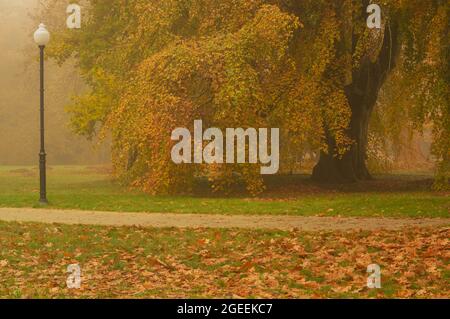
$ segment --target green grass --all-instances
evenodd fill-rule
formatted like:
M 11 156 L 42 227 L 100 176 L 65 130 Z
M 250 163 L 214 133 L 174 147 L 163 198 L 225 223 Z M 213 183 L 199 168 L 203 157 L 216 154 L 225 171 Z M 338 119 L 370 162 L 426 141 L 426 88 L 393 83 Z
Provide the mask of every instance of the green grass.
M 397 176 L 381 177 L 376 181 L 357 185 L 333 187 L 318 186 L 311 183 L 304 177 L 271 177 L 268 183 L 268 192 L 262 196 L 257 198 L 238 196 L 219 197 L 210 195 L 205 189 L 200 189 L 195 196 L 150 196 L 141 192 L 123 187 L 114 182 L 108 174 L 95 167 L 71 166 L 55 166 L 48 169 L 48 198 L 50 202 L 49 208 L 138 212 L 206 213 L 211 214 L 262 214 L 348 216 L 430 217 L 449 217 L 450 201 L 448 194 L 431 192 L 428 181 L 417 182 L 420 176 Z M 42 207 L 38 204 L 39 190 L 38 169 L 31 167 L 22 167 L 2 166 L 0 170 L 0 207 Z

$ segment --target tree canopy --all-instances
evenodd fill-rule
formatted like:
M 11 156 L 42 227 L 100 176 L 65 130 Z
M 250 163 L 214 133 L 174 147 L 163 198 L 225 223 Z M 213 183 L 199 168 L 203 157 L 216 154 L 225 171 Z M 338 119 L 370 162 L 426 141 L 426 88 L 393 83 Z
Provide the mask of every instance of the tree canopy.
M 250 193 L 257 193 L 265 189 L 258 164 L 176 165 L 169 159 L 172 142 L 169 134 L 177 127 L 192 127 L 194 120 L 201 119 L 209 127 L 279 127 L 281 131 L 281 159 L 285 162 L 308 149 L 321 150 L 321 160 L 313 173 L 317 180 L 331 179 L 348 181 L 370 178 L 365 162 L 368 129 L 371 117 L 379 119 L 386 134 L 394 137 L 401 124 L 420 131 L 424 124 L 432 124 L 434 139 L 433 153 L 438 163 L 437 185 L 448 186 L 450 153 L 449 58 L 448 34 L 450 5 L 444 0 L 377 0 L 382 9 L 382 29 L 367 28 L 367 7 L 371 2 L 367 0 L 271 0 L 153 0 L 88 0 L 81 30 L 70 30 L 60 27 L 49 48 L 52 57 L 61 63 L 74 56 L 90 91 L 76 99 L 69 109 L 75 131 L 90 137 L 111 132 L 113 140 L 113 161 L 117 174 L 128 183 L 154 193 L 168 193 L 190 190 L 195 176 L 207 176 L 215 190 L 225 190 L 234 183 L 243 181 Z M 388 102 L 376 107 L 381 97 Z M 48 15 L 56 7 L 49 4 Z

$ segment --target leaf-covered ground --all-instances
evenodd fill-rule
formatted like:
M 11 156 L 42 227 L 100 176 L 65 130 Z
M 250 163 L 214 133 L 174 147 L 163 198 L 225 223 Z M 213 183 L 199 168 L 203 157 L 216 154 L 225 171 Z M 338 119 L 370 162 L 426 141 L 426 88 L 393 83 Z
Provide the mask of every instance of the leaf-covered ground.
M 362 232 L 285 232 L 203 229 L 168 229 L 120 228 L 7 223 L 0 223 L 0 297 L 27 298 L 103 297 L 126 298 L 206 297 L 305 298 L 340 297 L 361 298 L 370 297 L 429 298 L 450 296 L 449 228 L 433 228 L 396 231 Z M 66 289 L 67 265 L 78 263 L 82 271 L 82 287 L 78 290 Z M 382 273 L 382 289 L 368 289 L 366 285 L 368 275 L 366 271 L 368 264 L 380 264 Z

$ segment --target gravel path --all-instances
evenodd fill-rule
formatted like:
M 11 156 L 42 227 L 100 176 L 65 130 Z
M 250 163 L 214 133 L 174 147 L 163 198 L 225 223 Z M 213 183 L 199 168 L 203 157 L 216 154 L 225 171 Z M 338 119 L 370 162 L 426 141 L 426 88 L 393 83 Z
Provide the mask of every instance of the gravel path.
M 306 231 L 337 230 L 373 230 L 382 229 L 393 230 L 410 227 L 450 226 L 450 218 L 429 218 L 411 219 L 389 218 L 325 217 L 279 216 L 267 216 L 253 215 L 249 216 L 229 215 L 224 215 L 149 213 L 129 213 L 86 211 L 37 209 L 24 208 L 0 208 L 0 221 L 32 222 L 47 223 L 116 226 L 166 227 L 191 228 L 239 228 L 289 230 L 296 229 Z

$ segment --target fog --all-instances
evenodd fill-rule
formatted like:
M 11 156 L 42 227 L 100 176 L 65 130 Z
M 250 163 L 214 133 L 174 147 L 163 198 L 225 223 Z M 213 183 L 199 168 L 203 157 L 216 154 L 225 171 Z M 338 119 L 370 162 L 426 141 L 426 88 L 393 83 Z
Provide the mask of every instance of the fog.
M 39 0 L 0 0 L 0 165 L 37 165 L 39 149 L 39 77 L 38 48 L 34 45 L 32 35 L 37 26 L 32 17 L 34 10 L 39 4 Z M 109 158 L 108 145 L 91 142 L 72 133 L 68 125 L 68 116 L 64 109 L 72 96 L 86 89 L 76 71 L 69 63 L 60 68 L 50 61 L 46 61 L 46 148 L 49 164 L 91 164 L 108 162 Z
M 37 165 L 39 149 L 39 76 L 38 49 L 34 43 L 32 35 L 38 23 L 36 16 L 40 0 L 0 0 L 0 165 Z M 82 93 L 86 88 L 75 67 L 69 62 L 61 67 L 56 66 L 51 60 L 46 62 L 46 148 L 49 165 L 62 164 L 85 164 L 106 163 L 110 162 L 110 155 L 108 142 L 98 145 L 97 141 L 91 142 L 82 137 L 74 135 L 69 127 L 69 117 L 65 110 L 72 96 Z M 418 161 L 428 163 L 430 155 L 430 137 L 417 136 L 411 151 L 403 151 L 405 158 L 404 162 L 411 162 L 413 157 L 415 165 Z M 45 21 L 51 32 L 53 26 L 66 23 L 64 19 L 49 18 Z M 61 10 L 61 16 L 65 18 L 65 12 Z

